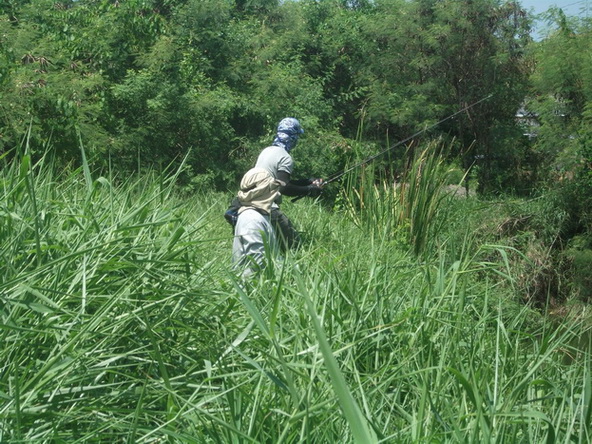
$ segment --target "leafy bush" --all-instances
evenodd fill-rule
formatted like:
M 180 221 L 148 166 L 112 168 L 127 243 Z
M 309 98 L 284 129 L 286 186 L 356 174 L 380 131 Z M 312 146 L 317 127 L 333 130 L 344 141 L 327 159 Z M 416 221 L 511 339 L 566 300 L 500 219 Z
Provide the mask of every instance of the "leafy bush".
M 571 268 L 573 287 L 575 297 L 583 302 L 588 303 L 592 302 L 592 277 L 590 271 L 592 268 L 592 249 L 577 250 L 574 249 L 566 251 L 566 255 L 571 264 Z

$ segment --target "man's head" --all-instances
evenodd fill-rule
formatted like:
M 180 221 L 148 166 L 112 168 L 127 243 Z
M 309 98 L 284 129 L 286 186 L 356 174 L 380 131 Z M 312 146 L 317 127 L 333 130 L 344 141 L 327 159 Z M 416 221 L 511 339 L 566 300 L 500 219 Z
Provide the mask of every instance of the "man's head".
M 297 119 L 290 117 L 286 118 L 282 119 L 278 125 L 277 130 L 276 137 L 274 138 L 273 145 L 279 146 L 290 152 L 297 144 L 299 136 L 305 132 Z

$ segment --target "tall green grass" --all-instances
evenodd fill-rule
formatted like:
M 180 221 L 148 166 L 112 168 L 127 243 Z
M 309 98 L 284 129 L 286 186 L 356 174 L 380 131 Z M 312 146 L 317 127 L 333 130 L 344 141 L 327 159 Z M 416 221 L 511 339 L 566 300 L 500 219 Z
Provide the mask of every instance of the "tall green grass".
M 574 320 L 558 326 L 515 300 L 513 273 L 503 246 L 475 245 L 470 235 L 452 247 L 442 239 L 431 243 L 429 259 L 404 248 L 395 230 L 381 229 L 359 217 L 377 219 L 381 216 L 346 209 L 330 212 L 314 202 L 285 203 L 284 209 L 304 233 L 305 243 L 249 282 L 235 277 L 230 266 L 231 232 L 221 216 L 230 196 L 220 194 L 182 195 L 174 188 L 174 178 L 157 175 L 93 178 L 82 170 L 59 176 L 49 166 L 22 158 L 5 166 L 1 172 L 0 243 L 0 442 L 275 442 L 590 442 L 591 436 L 592 395 L 590 345 L 577 343 L 586 334 L 586 323 Z M 383 204 L 366 200 L 367 208 Z
M 373 165 L 366 165 L 348 175 L 346 188 L 342 195 L 342 200 L 351 218 L 358 226 L 373 230 L 385 230 L 406 239 L 414 253 L 418 256 L 427 254 L 437 246 L 434 242 L 440 233 L 444 219 L 441 214 L 450 195 L 443 190 L 448 183 L 451 171 L 445 162 L 441 141 L 433 141 L 422 147 L 417 147 L 411 156 L 409 163 L 401 173 L 397 182 L 393 183 L 377 176 Z

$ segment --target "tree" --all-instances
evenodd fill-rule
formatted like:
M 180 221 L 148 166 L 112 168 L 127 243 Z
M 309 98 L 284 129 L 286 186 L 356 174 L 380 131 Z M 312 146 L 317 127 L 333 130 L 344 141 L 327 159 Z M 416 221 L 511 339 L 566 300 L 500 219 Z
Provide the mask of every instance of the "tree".
M 523 159 L 525 154 L 504 141 L 512 137 L 513 117 L 522 97 L 527 68 L 524 49 L 528 19 L 515 4 L 488 0 L 461 2 L 449 0 L 305 1 L 300 2 L 185 0 L 32 0 L 18 3 L 4 0 L 0 57 L 0 91 L 3 96 L 0 124 L 4 149 L 16 146 L 31 121 L 34 146 L 44 149 L 43 140 L 51 139 L 56 153 L 71 160 L 78 156 L 78 133 L 93 157 L 106 163 L 107 153 L 115 153 L 126 168 L 175 162 L 190 153 L 189 174 L 207 174 L 220 184 L 250 162 L 262 143 L 268 143 L 277 122 L 288 114 L 299 117 L 307 129 L 306 147 L 325 154 L 328 139 L 332 145 L 322 166 L 329 171 L 339 169 L 351 154 L 362 158 L 378 144 L 402 139 L 493 92 L 493 98 L 459 118 L 435 129 L 455 137 L 467 167 L 477 157 L 485 159 L 479 171 L 482 186 L 491 188 L 504 175 L 511 177 L 513 167 L 495 159 Z M 356 137 L 364 144 L 350 144 Z
M 532 89 L 528 106 L 537 114 L 540 125 L 533 148 L 541 159 L 541 167 L 546 173 L 546 185 L 553 189 L 557 189 L 562 193 L 561 206 L 570 216 L 570 226 L 565 228 L 564 234 L 568 237 L 579 232 L 590 231 L 592 217 L 590 196 L 592 195 L 592 153 L 590 149 L 592 137 L 590 129 L 592 102 L 592 68 L 589 62 L 589 55 L 592 48 L 592 22 L 588 19 L 567 18 L 561 10 L 553 8 L 548 11 L 548 17 L 555 25 L 555 30 L 535 46 L 536 69 L 532 77 Z

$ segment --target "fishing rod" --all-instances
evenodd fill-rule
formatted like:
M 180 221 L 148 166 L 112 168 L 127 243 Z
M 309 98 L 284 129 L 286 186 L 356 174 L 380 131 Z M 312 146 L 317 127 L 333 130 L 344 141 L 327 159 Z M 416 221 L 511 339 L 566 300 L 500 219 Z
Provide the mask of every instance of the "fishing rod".
M 457 111 L 450 115 L 402 140 L 378 153 L 369 157 L 362 161 L 338 173 L 333 175 L 327 180 L 323 182 L 323 186 L 335 181 L 351 171 L 373 161 L 373 160 L 391 150 L 403 144 L 429 130 L 439 125 L 448 120 L 453 118 L 459 114 L 464 112 L 480 103 L 486 101 L 494 95 L 491 94 Z

